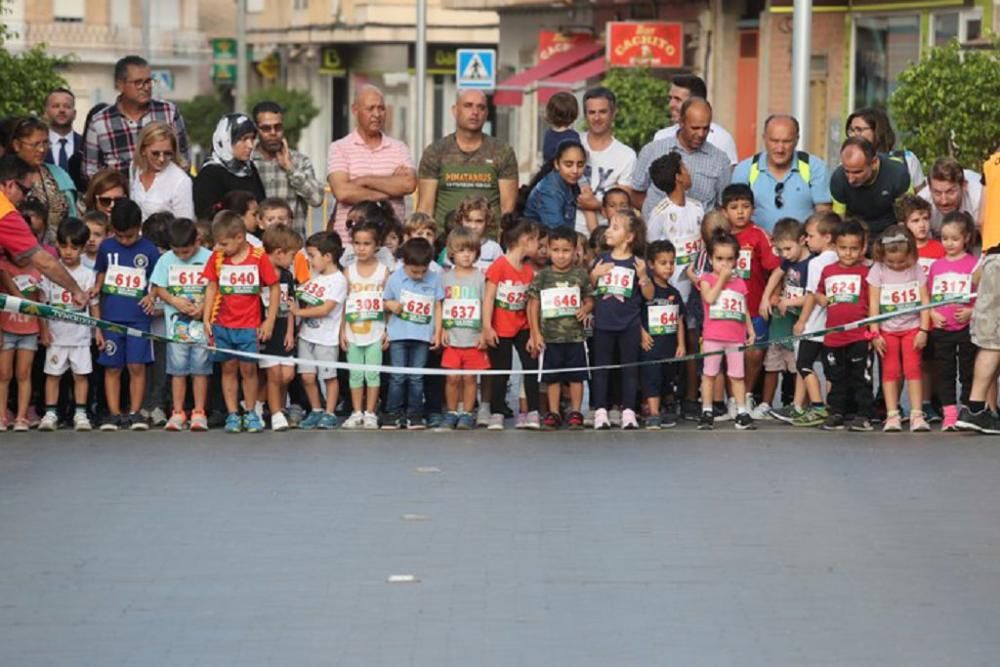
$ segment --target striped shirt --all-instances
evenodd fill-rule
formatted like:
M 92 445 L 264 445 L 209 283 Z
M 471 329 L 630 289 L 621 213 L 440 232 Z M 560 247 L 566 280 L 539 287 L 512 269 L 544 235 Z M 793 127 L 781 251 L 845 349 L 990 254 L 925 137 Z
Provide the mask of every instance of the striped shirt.
M 366 176 L 388 177 L 392 175 L 401 165 L 414 170 L 413 162 L 408 147 L 402 142 L 382 134 L 380 144 L 373 149 L 368 146 L 359 132 L 356 130 L 345 137 L 332 143 L 328 155 L 328 173 L 345 172 L 351 180 Z M 350 238 L 346 228 L 346 220 L 350 209 L 349 205 L 342 206 L 337 205 L 333 229 L 338 232 L 344 242 L 349 244 Z M 405 215 L 404 201 L 402 197 L 393 197 L 389 201 L 401 222 Z
M 295 150 L 290 150 L 292 169 L 286 173 L 280 166 L 276 158 L 268 160 L 259 149 L 254 154 L 254 162 L 256 166 L 267 197 L 281 198 L 287 201 L 293 212 L 293 228 L 301 234 L 306 235 L 309 207 L 319 208 L 323 205 L 325 194 L 324 184 L 317 179 L 311 160 L 305 155 Z
M 641 149 L 627 186 L 638 192 L 646 192 L 646 198 L 642 208 L 643 219 L 648 219 L 652 209 L 667 195 L 652 184 L 649 170 L 653 161 L 670 152 L 680 152 L 685 167 L 691 175 L 692 185 L 686 196 L 701 202 L 708 210 L 721 204 L 721 195 L 723 190 L 730 182 L 731 164 L 726 153 L 707 142 L 695 151 L 688 151 L 679 144 L 677 136 L 652 141 Z
M 190 162 L 189 143 L 184 121 L 177 106 L 170 102 L 153 99 L 144 115 L 137 121 L 132 121 L 120 112 L 117 102 L 97 113 L 93 118 L 86 134 L 83 165 L 83 176 L 89 179 L 102 169 L 109 168 L 117 170 L 128 176 L 139 134 L 143 127 L 153 121 L 160 121 L 173 127 L 177 134 L 179 154 L 185 162 Z

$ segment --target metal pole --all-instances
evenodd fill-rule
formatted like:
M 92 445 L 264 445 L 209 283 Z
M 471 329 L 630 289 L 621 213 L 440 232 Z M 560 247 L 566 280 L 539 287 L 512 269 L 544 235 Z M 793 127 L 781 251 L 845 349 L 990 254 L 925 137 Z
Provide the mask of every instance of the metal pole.
M 419 160 L 420 154 L 423 150 L 426 118 L 427 45 L 427 0 L 417 0 L 416 43 L 416 125 L 412 147 L 415 154 L 415 159 Z
M 147 61 L 152 63 L 152 50 L 151 27 L 151 0 L 142 0 L 142 37 L 144 48 L 144 56 Z
M 247 65 L 246 16 L 246 0 L 236 0 L 237 8 L 237 75 L 235 95 L 235 112 L 240 113 L 246 113 L 245 104 L 247 92 Z
M 809 93 L 811 58 L 811 28 L 812 0 L 794 0 L 792 67 L 792 113 L 798 121 L 800 127 L 799 150 L 808 150 L 808 139 L 810 135 L 810 124 Z

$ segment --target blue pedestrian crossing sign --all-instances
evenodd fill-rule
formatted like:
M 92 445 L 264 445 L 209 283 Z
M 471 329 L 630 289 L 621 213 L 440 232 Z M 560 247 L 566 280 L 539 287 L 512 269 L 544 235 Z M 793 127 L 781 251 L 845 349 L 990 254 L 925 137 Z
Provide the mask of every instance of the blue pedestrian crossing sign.
M 458 49 L 456 63 L 456 85 L 459 89 L 466 88 L 493 89 L 496 84 L 496 51 L 492 49 Z

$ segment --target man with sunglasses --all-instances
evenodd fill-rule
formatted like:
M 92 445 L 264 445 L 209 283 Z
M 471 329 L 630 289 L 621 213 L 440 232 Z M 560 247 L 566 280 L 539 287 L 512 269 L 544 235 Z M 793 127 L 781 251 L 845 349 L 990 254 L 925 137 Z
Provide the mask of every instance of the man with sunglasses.
M 764 151 L 742 161 L 734 169 L 732 182 L 750 185 L 755 198 L 754 222 L 770 234 L 777 220 L 788 217 L 804 222 L 813 213 L 829 210 L 831 206 L 828 169 L 826 163 L 818 157 L 796 149 L 799 139 L 799 123 L 793 116 L 775 113 L 766 119 L 763 132 Z
M 13 260 L 29 259 L 32 266 L 55 283 L 70 291 L 74 302 L 81 307 L 89 302 L 89 296 L 79 286 L 61 263 L 53 255 L 43 251 L 28 224 L 17 210 L 17 206 L 27 197 L 31 190 L 31 168 L 26 162 L 14 155 L 6 155 L 0 158 L 0 253 L 4 253 Z
M 293 228 L 305 237 L 309 207 L 321 207 L 325 196 L 324 184 L 317 179 L 311 160 L 306 155 L 290 148 L 284 134 L 282 106 L 272 101 L 263 101 L 254 106 L 252 115 L 257 127 L 259 141 L 253 156 L 266 196 L 284 199 L 293 210 Z
M 95 114 L 86 132 L 83 167 L 83 175 L 88 180 L 103 168 L 113 168 L 127 175 L 138 143 L 138 136 L 143 127 L 153 121 L 160 121 L 172 126 L 177 133 L 179 153 L 189 162 L 189 142 L 184 121 L 177 106 L 170 102 L 153 99 L 152 93 L 153 81 L 149 64 L 141 56 L 125 56 L 117 62 L 114 69 L 115 86 L 119 94 L 116 102 Z

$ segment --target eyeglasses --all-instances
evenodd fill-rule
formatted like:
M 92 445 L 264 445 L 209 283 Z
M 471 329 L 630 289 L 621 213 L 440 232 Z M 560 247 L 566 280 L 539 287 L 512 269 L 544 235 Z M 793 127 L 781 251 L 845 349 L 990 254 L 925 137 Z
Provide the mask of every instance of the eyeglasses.
M 272 132 L 277 133 L 283 131 L 283 123 L 277 123 L 270 125 L 258 125 L 257 127 L 260 132 L 265 133 L 270 133 Z
M 26 142 L 22 142 L 21 145 L 26 148 L 32 151 L 40 151 L 44 152 L 48 150 L 51 146 L 51 142 L 47 139 L 36 142 L 30 143 Z
M 151 77 L 146 79 L 138 79 L 125 82 L 137 88 L 153 88 L 154 81 Z
M 783 194 L 784 186 L 785 186 L 784 182 L 780 182 L 775 185 L 774 190 L 775 195 L 774 200 L 774 204 L 776 208 L 780 209 L 784 206 Z
M 113 208 L 117 202 L 126 199 L 123 197 L 118 197 L 106 196 L 98 195 L 95 199 L 97 204 L 104 207 L 108 207 Z
M 847 128 L 847 134 L 850 136 L 856 136 L 868 132 L 872 131 L 872 128 L 867 126 L 856 126 L 852 125 Z
M 167 160 L 172 159 L 174 155 L 174 151 L 150 151 L 150 155 L 155 159 L 160 160 Z

